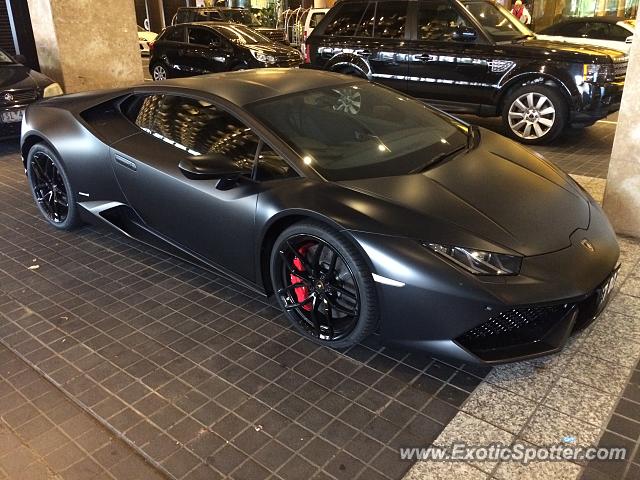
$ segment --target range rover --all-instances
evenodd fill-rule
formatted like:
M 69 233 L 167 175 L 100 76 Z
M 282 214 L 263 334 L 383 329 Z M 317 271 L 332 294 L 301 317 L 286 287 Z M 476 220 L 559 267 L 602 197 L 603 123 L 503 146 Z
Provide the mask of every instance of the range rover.
M 623 52 L 596 47 L 541 40 L 498 3 L 487 0 L 343 0 L 335 5 L 307 39 L 305 60 L 309 67 L 360 76 L 384 84 L 450 112 L 502 117 L 507 134 L 525 144 L 552 142 L 567 126 L 580 127 L 588 126 L 619 108 L 628 59 Z

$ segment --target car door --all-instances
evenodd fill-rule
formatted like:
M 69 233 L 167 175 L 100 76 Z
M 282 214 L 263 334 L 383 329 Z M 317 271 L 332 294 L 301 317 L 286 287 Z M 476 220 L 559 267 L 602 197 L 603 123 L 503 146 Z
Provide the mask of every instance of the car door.
M 409 59 L 409 80 L 407 86 L 409 95 L 444 104 L 476 105 L 486 101 L 490 90 L 485 82 L 491 48 L 483 37 L 478 36 L 474 39 L 456 40 L 454 33 L 465 27 L 474 27 L 470 20 L 450 0 L 424 0 L 415 4 L 415 38 L 409 42 L 412 52 Z
M 112 166 L 127 202 L 149 229 L 194 254 L 245 278 L 253 278 L 253 262 L 245 259 L 254 251 L 254 220 L 259 184 L 250 180 L 259 140 L 250 128 L 233 115 L 206 100 L 183 96 L 160 94 L 140 94 L 127 99 L 127 115 L 140 129 L 140 133 L 123 139 L 112 146 Z M 196 158 L 209 153 L 219 153 L 232 160 L 238 170 L 245 172 L 246 181 L 241 180 L 231 187 L 221 185 L 220 181 L 187 178 L 178 166 L 181 161 Z
M 182 55 L 183 49 L 186 44 L 186 28 L 183 26 L 170 27 L 162 36 L 159 43 L 156 47 L 159 52 L 158 52 L 174 75 L 182 75 L 186 66 Z
M 220 35 L 210 28 L 189 26 L 187 33 L 187 43 L 184 47 L 183 57 L 188 70 L 193 74 L 202 74 L 220 72 L 228 70 L 228 63 L 233 52 L 227 41 Z

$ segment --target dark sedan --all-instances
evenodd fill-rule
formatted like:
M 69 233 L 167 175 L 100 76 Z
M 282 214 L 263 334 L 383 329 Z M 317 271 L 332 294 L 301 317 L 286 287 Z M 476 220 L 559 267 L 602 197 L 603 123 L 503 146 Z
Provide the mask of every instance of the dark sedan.
M 616 275 L 619 250 L 614 232 L 599 205 L 567 175 L 523 147 L 492 132 L 465 124 L 398 92 L 358 79 L 332 73 L 295 69 L 261 69 L 176 80 L 116 90 L 65 96 L 36 104 L 27 110 L 22 135 L 22 153 L 32 193 L 43 215 L 54 228 L 70 229 L 85 221 L 103 223 L 137 239 L 219 273 L 265 295 L 274 294 L 288 320 L 299 333 L 325 346 L 348 347 L 377 331 L 385 343 L 452 356 L 465 361 L 500 362 L 536 356 L 559 350 L 572 332 L 594 320 L 605 306 Z
M 154 80 L 162 80 L 172 77 L 188 76 L 261 67 L 298 67 L 303 61 L 300 52 L 294 48 L 274 42 L 254 30 L 239 24 L 216 22 L 199 22 L 190 24 L 181 24 L 166 28 L 154 43 L 150 44 L 151 54 L 149 69 Z
M 25 66 L 6 52 L 0 50 L 0 138 L 18 137 L 20 133 L 20 126 L 25 108 L 36 100 L 62 94 L 62 90 L 60 86 L 48 77 Z

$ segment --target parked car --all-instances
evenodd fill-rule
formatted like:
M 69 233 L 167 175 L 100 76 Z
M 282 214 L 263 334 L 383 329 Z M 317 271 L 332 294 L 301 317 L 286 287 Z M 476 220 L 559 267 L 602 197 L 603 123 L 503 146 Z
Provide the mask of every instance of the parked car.
M 273 42 L 259 33 L 243 25 L 217 22 L 199 22 L 190 24 L 180 24 L 166 28 L 152 45 L 149 70 L 154 80 L 164 80 L 171 77 L 188 76 L 217 72 L 265 67 L 298 67 L 304 60 L 299 51 L 291 47 Z
M 18 137 L 24 112 L 27 106 L 40 99 L 63 94 L 61 86 L 48 77 L 23 65 L 24 58 L 19 55 L 15 57 L 0 49 L 0 139 Z
M 172 25 L 187 23 L 207 21 L 232 22 L 242 24 L 251 28 L 259 32 L 270 39 L 277 42 L 288 43 L 284 29 L 273 28 L 262 26 L 249 9 L 243 8 L 219 7 L 180 7 L 172 20 Z
M 150 49 L 149 45 L 155 41 L 158 35 L 154 32 L 149 31 L 138 25 L 138 37 L 140 50 L 141 54 L 146 56 L 150 54 Z
M 616 279 L 619 251 L 616 237 L 601 207 L 566 174 L 526 149 L 493 132 L 468 125 L 387 87 L 344 75 L 300 69 L 280 69 L 276 71 L 252 70 L 170 81 L 143 88 L 129 87 L 46 100 L 27 109 L 20 146 L 31 192 L 44 218 L 55 228 L 70 230 L 85 220 L 105 225 L 230 278 L 256 292 L 274 295 L 290 324 L 302 335 L 322 345 L 346 348 L 378 330 L 383 343 L 455 357 L 464 362 L 501 362 L 544 355 L 562 348 L 569 334 L 593 321 L 605 307 Z
M 310 8 L 304 18 L 302 24 L 302 40 L 300 45 L 303 55 L 305 52 L 305 44 L 306 40 L 309 36 L 313 30 L 320 22 L 324 17 L 329 10 L 328 8 Z
M 612 17 L 592 17 L 588 18 L 573 18 L 557 23 L 539 31 L 538 38 L 547 40 L 571 42 L 587 45 L 595 45 L 620 50 L 628 54 L 630 50 L 635 28 L 633 23 L 622 18 Z
M 539 40 L 532 32 L 499 4 L 484 0 L 436 0 L 422 1 L 392 0 L 343 0 L 335 5 L 308 38 L 306 59 L 310 67 L 361 76 L 387 85 L 449 111 L 487 116 L 501 116 L 508 135 L 524 143 L 532 144 L 552 141 L 569 125 L 577 127 L 590 125 L 619 108 L 628 58 L 619 51 L 574 44 Z

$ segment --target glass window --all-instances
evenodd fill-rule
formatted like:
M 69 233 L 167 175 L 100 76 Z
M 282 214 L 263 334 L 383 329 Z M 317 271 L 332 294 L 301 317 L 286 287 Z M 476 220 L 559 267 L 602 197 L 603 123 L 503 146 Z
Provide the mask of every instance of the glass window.
M 355 35 L 359 37 L 371 37 L 373 34 L 373 29 L 375 18 L 375 9 L 376 5 L 375 2 L 370 2 L 363 14 L 356 31 Z
M 201 28 L 188 28 L 188 43 L 197 45 L 210 46 L 218 45 L 220 41 L 217 35 L 211 31 L 207 29 Z
M 435 112 L 420 102 L 404 96 L 395 91 L 364 82 L 336 87 L 325 87 L 258 102 L 246 108 L 298 152 L 305 162 L 329 180 L 335 181 L 409 174 L 427 168 L 443 154 L 449 154 L 466 147 L 467 139 L 464 127 Z
M 359 24 L 367 4 L 363 3 L 343 3 L 338 6 L 339 10 L 325 28 L 324 35 L 340 36 L 352 36 L 354 35 Z
M 170 95 L 151 95 L 136 100 L 140 103 L 139 107 L 127 106 L 122 109 L 141 129 L 189 155 L 197 156 L 209 153 L 220 153 L 232 158 L 241 169 L 251 172 L 258 143 L 258 139 L 249 128 L 233 116 L 226 112 L 217 108 L 207 101 L 185 97 Z
M 628 37 L 632 35 L 632 33 L 621 26 L 617 25 L 610 24 L 610 40 L 625 42 Z
M 475 18 L 494 41 L 499 42 L 503 41 L 508 42 L 529 37 L 534 37 L 535 35 L 513 15 L 503 7 L 497 3 L 471 0 L 462 2 L 467 9 Z
M 176 27 L 178 28 L 169 29 L 163 37 L 163 40 L 180 42 L 184 42 L 184 28 L 182 27 Z
M 256 171 L 255 179 L 259 181 L 265 181 L 286 178 L 297 177 L 297 174 L 284 159 L 277 154 L 270 146 L 265 143 L 262 143 L 262 147 L 258 155 L 258 159 Z
M 405 32 L 406 13 L 408 2 L 400 2 L 395 1 L 391 2 L 378 2 L 376 12 L 376 18 L 375 23 L 374 36 L 380 38 L 387 38 L 400 39 L 404 38 Z
M 604 22 L 592 22 L 588 24 L 588 28 L 586 32 L 586 37 L 588 38 L 608 40 L 610 39 L 609 34 L 610 29 L 609 28 L 609 24 Z
M 226 25 L 218 25 L 214 27 L 216 31 L 229 40 L 240 45 L 273 43 L 269 39 L 252 29 L 240 24 L 230 24 Z
M 326 14 L 325 12 L 316 12 L 312 14 L 310 19 L 309 20 L 309 27 L 311 28 L 315 28 L 322 19 L 323 19 Z
M 418 35 L 420 39 L 442 41 L 450 40 L 457 27 L 466 25 L 465 21 L 449 1 L 445 0 L 437 0 L 433 1 L 421 2 L 418 11 Z
M 0 50 L 0 63 L 4 64 L 9 63 L 14 63 L 10 56 L 4 52 L 5 51 Z
M 571 23 L 560 24 L 553 32 L 553 34 L 563 36 L 574 37 L 578 37 L 582 36 L 585 32 L 585 23 L 581 22 L 569 22 Z

